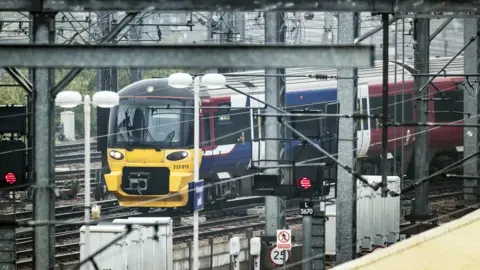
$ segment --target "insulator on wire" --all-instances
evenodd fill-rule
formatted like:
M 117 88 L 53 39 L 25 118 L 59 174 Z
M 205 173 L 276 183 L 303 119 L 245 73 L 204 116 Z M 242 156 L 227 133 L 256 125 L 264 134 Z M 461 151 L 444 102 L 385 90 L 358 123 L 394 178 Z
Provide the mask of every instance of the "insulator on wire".
M 162 32 L 160 28 L 161 27 L 157 25 L 157 31 L 158 41 L 161 41 L 162 39 Z
M 313 75 L 315 79 L 320 80 L 326 80 L 330 77 L 328 75 L 324 74 L 317 74 Z

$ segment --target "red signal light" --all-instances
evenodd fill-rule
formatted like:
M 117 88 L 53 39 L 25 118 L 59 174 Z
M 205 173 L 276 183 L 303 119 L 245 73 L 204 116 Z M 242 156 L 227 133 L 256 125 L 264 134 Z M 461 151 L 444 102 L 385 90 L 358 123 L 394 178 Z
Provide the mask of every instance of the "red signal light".
M 16 181 L 16 177 L 14 173 L 7 173 L 4 178 L 5 178 L 5 181 L 10 184 L 14 184 Z
M 297 182 L 297 186 L 298 186 L 305 190 L 310 188 L 312 187 L 311 180 L 306 177 L 304 177 L 300 178 Z

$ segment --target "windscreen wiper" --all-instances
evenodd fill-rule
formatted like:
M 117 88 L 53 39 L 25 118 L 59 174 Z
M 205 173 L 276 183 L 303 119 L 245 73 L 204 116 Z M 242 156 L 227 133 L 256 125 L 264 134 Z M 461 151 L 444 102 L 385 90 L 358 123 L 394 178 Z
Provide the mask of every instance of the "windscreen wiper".
M 159 152 L 160 151 L 161 151 L 160 145 L 156 142 L 155 141 L 155 140 L 149 131 L 148 128 L 145 128 L 146 133 L 151 140 L 155 147 L 155 151 Z
M 126 143 L 127 144 L 126 146 L 126 150 L 129 151 L 133 151 L 132 145 L 130 140 L 121 132 L 116 133 L 119 134 Z
M 171 131 L 173 132 L 168 133 L 164 141 L 168 143 L 169 147 L 171 147 L 171 144 L 175 134 L 175 130 Z

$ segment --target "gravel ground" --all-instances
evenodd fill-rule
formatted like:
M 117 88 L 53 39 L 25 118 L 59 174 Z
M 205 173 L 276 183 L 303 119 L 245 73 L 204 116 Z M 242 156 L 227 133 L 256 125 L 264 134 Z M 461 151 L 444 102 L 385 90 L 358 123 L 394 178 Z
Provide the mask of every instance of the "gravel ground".
M 429 214 L 433 215 L 442 216 L 452 212 L 455 210 L 455 199 L 451 198 L 452 199 L 446 199 L 429 203 Z M 400 223 L 408 222 L 405 219 L 405 215 L 407 215 L 411 213 L 410 209 L 405 211 L 404 211 L 401 216 Z M 448 216 L 444 216 L 446 217 L 441 217 L 439 220 L 440 223 L 444 223 L 452 220 L 455 219 Z
M 75 164 L 66 164 L 56 165 L 56 168 L 68 168 L 71 170 L 80 170 L 84 168 L 84 164 L 82 163 L 79 163 Z M 91 163 L 91 169 L 100 169 L 101 167 L 101 162 L 95 162 Z

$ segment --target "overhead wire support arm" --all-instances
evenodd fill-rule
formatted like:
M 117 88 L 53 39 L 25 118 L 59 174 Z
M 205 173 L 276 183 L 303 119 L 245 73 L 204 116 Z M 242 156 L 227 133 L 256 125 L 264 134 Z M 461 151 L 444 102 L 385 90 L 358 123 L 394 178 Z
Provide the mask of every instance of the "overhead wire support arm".
M 364 119 L 374 119 L 381 118 L 381 116 L 365 114 L 356 113 L 350 114 L 336 114 L 314 113 L 308 113 L 308 111 L 304 112 L 306 113 L 288 113 L 282 114 L 284 113 L 277 114 L 255 113 L 254 112 L 254 116 L 258 116 L 277 117 L 275 116 L 282 117 L 287 117 L 291 116 L 300 117 L 330 117 L 343 118 Z
M 445 174 L 445 177 L 450 178 L 468 179 L 476 180 L 480 180 L 480 176 L 461 175 L 451 174 Z
M 320 80 L 335 79 L 335 80 L 340 79 L 357 79 L 353 77 L 339 77 L 335 75 L 319 74 L 314 74 L 300 75 L 294 74 L 290 75 L 274 74 L 222 74 L 226 77 L 276 77 L 297 78 L 312 78 Z M 195 76 L 202 76 L 205 74 L 198 74 Z
M 443 73 L 436 73 L 438 74 L 432 73 L 415 73 L 417 74 L 412 74 L 413 77 L 417 76 L 418 77 L 434 77 L 432 76 L 439 77 L 480 77 L 480 73 L 461 73 L 457 74 Z
M 479 155 L 480 155 L 480 150 L 479 150 L 466 157 L 461 159 L 438 171 L 411 184 L 407 186 L 401 190 L 400 194 L 394 196 L 397 196 L 404 193 L 405 193 L 411 190 L 415 189 L 415 187 L 420 185 L 425 182 L 452 169 L 457 166 Z
M 32 94 L 33 90 L 33 86 L 31 82 L 20 73 L 18 69 L 11 67 L 4 67 L 5 71 L 23 88 L 30 94 Z
M 435 38 L 444 28 L 450 24 L 458 13 L 454 13 L 451 17 L 446 20 L 431 34 L 429 38 L 429 42 L 432 42 Z
M 139 14 L 138 12 L 131 12 L 126 14 L 126 16 L 114 27 L 111 32 L 104 36 L 100 41 L 100 43 L 113 41 L 117 35 L 135 18 L 135 16 Z M 74 68 L 54 87 L 50 91 L 53 97 L 54 96 L 64 89 L 84 68 Z
M 448 123 L 428 122 L 417 122 L 419 123 L 413 122 L 408 122 L 404 123 L 390 123 L 387 125 L 397 127 L 405 126 L 409 126 L 416 127 L 416 126 L 423 127 L 465 127 L 480 128 L 480 124 L 460 124 Z M 452 112 L 455 113 L 457 112 Z
M 417 91 L 419 92 L 423 91 L 429 84 L 432 84 L 433 80 L 443 72 L 445 72 L 445 70 L 461 53 L 472 43 L 477 39 L 480 34 L 480 29 L 475 35 L 470 38 L 469 42 L 464 45 L 445 65 L 437 72 L 437 75 L 432 76 L 427 83 L 426 83 Z
M 363 35 L 359 37 L 354 40 L 354 44 L 358 44 L 359 43 L 383 29 L 383 25 L 381 25 L 371 30 Z M 399 20 L 400 19 L 396 17 L 392 17 L 388 22 L 388 25 L 390 25 L 395 22 Z

